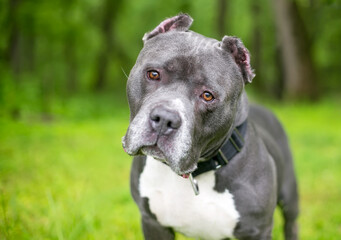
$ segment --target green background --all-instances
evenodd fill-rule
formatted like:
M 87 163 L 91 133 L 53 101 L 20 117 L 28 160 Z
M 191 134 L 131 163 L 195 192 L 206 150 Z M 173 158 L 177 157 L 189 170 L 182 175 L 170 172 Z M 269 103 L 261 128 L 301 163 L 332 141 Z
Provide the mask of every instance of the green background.
M 217 16 L 220 1 L 179 1 L 129 0 L 125 1 L 65 0 L 42 1 L 0 0 L 0 239 L 142 239 L 139 212 L 130 195 L 129 188 L 129 176 L 131 157 L 125 154 L 121 146 L 121 138 L 125 133 L 129 120 L 129 112 L 125 94 L 126 75 L 130 71 L 141 48 L 143 34 L 152 29 L 161 21 L 180 12 L 188 12 L 194 19 L 192 29 L 208 36 L 220 39 Z M 311 50 L 318 80 L 319 98 L 314 100 L 282 98 L 278 95 L 280 71 L 276 62 L 278 44 L 271 1 L 261 0 L 257 2 L 261 7 L 256 26 L 252 0 L 229 0 L 226 9 L 226 34 L 240 37 L 253 55 L 257 50 L 253 42 L 253 31 L 258 25 L 261 35 L 261 63 L 256 70 L 257 75 L 252 84 L 246 86 L 251 101 L 263 104 L 273 110 L 280 119 L 288 133 L 293 152 L 300 193 L 300 213 L 299 222 L 301 239 L 341 239 L 341 123 L 341 86 L 340 82 L 341 66 L 341 1 L 323 0 L 297 0 L 298 7 L 312 43 Z M 274 239 L 283 239 L 281 231 L 282 221 L 280 213 L 275 213 Z M 97 82 L 104 75 L 102 85 Z M 179 239 L 186 239 L 179 235 Z

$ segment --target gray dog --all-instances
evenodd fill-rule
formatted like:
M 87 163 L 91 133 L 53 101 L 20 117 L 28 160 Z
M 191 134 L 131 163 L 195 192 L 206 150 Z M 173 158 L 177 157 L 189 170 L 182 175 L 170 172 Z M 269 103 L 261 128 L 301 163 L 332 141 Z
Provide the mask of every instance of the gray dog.
M 280 206 L 285 222 L 284 231 L 286 240 L 297 239 L 298 196 L 292 158 L 283 128 L 273 114 L 260 106 L 249 106 L 244 86 L 252 81 L 254 75 L 250 65 L 249 52 L 238 38 L 226 36 L 220 42 L 188 30 L 193 20 L 187 14 L 181 14 L 161 22 L 153 31 L 143 35 L 144 46 L 130 74 L 127 85 L 127 92 L 131 114 L 129 127 L 122 141 L 125 151 L 129 154 L 135 156 L 131 172 L 131 193 L 141 212 L 143 232 L 146 239 L 165 240 L 175 238 L 174 230 L 188 236 L 203 239 L 272 239 L 273 215 L 276 205 Z

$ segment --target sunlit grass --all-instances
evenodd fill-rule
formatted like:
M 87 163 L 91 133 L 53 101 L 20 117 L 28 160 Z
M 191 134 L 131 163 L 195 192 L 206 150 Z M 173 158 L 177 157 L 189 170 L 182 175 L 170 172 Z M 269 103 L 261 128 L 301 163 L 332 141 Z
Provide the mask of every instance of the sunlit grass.
M 84 113 L 85 118 L 75 117 L 71 113 L 79 110 L 70 110 L 68 117 L 61 115 L 53 121 L 46 122 L 29 119 L 14 121 L 4 119 L 0 121 L 0 239 L 142 239 L 140 224 L 140 216 L 137 208 L 130 196 L 129 185 L 129 174 L 131 158 L 125 154 L 121 147 L 121 139 L 127 127 L 129 114 L 125 104 L 93 118 Z M 299 219 L 301 239 L 341 239 L 341 186 L 341 129 L 340 125 L 341 111 L 340 104 L 327 101 L 315 105 L 307 104 L 290 104 L 282 105 L 270 104 L 283 123 L 287 130 L 294 153 L 296 170 L 299 182 L 301 201 L 301 214 Z M 282 239 L 280 215 L 277 211 L 274 232 L 274 239 Z M 187 239 L 180 235 L 178 239 Z

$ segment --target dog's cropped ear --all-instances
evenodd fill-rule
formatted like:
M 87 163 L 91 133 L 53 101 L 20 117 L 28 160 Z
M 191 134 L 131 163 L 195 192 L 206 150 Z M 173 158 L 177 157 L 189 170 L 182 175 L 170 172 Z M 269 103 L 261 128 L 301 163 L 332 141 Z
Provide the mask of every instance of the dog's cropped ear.
M 185 14 L 180 14 L 178 15 L 173 17 L 165 20 L 158 25 L 155 29 L 150 32 L 146 33 L 143 38 L 144 43 L 148 40 L 161 33 L 164 33 L 170 31 L 187 31 L 191 25 L 193 21 L 193 20 L 189 15 Z
M 252 80 L 255 76 L 250 64 L 250 56 L 249 52 L 240 39 L 236 37 L 224 36 L 222 40 L 222 48 L 232 54 L 236 63 L 239 67 L 241 71 L 244 81 L 245 84 L 253 82 L 252 81 Z

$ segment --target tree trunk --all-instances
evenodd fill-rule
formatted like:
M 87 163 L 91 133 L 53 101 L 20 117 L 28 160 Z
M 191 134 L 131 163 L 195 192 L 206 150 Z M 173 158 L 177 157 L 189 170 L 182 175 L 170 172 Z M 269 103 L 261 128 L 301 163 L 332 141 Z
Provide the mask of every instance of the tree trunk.
M 15 76 L 19 75 L 21 69 L 20 68 L 20 35 L 17 18 L 17 14 L 18 8 L 20 4 L 20 0 L 10 0 L 9 5 L 8 19 L 9 29 L 9 37 L 6 52 L 6 56 L 7 62 L 11 68 Z
M 275 11 L 275 16 L 278 38 L 283 58 L 284 69 L 285 73 L 284 80 L 285 96 L 296 99 L 301 98 L 315 99 L 317 95 L 316 79 L 315 68 L 312 60 L 311 51 L 311 44 L 302 19 L 299 13 L 298 7 L 295 1 L 291 0 L 273 0 L 273 4 Z
M 191 6 L 190 0 L 182 0 L 180 4 L 180 8 L 179 11 L 185 13 L 189 13 Z
M 218 0 L 217 6 L 218 10 L 217 25 L 217 31 L 220 38 L 221 38 L 225 35 L 227 35 L 226 22 L 226 16 L 227 4 L 227 0 Z
M 24 70 L 34 74 L 35 70 L 36 50 L 36 25 L 34 17 L 34 14 L 31 14 L 26 20 L 26 26 L 28 26 L 29 30 L 30 31 L 27 31 L 23 39 L 23 45 L 24 61 L 23 63 L 25 68 L 24 69 Z
M 254 70 L 255 68 L 256 77 L 257 75 L 256 81 L 253 82 L 252 85 L 259 90 L 265 91 L 263 90 L 267 88 L 265 88 L 263 83 L 265 82 L 263 78 L 262 77 L 262 66 L 261 61 L 262 57 L 261 52 L 262 54 L 261 47 L 262 47 L 260 25 L 260 4 L 262 4 L 258 1 L 252 1 L 251 6 L 253 22 L 253 34 L 252 45 L 251 54 L 252 52 L 251 63 Z
M 112 35 L 114 31 L 113 27 L 113 23 L 120 8 L 122 0 L 106 0 L 104 4 L 104 13 L 102 21 L 102 28 L 101 26 L 104 41 L 103 42 L 103 46 L 101 51 L 98 57 L 96 71 L 96 77 L 94 86 L 95 90 L 103 90 L 107 84 L 106 82 L 108 66 L 112 49 L 113 43 L 113 39 Z
M 277 45 L 276 47 L 275 62 L 277 69 L 278 75 L 277 77 L 275 86 L 273 88 L 273 93 L 275 98 L 279 100 L 283 100 L 284 99 L 284 95 L 285 81 L 284 77 L 285 75 L 283 59 L 283 54 L 281 49 L 280 46 Z
M 65 55 L 65 60 L 67 64 L 67 69 L 66 73 L 67 75 L 66 77 L 67 81 L 68 93 L 70 94 L 74 94 L 78 89 L 78 72 L 76 54 L 75 52 L 76 44 L 75 36 L 70 36 L 66 38 L 65 49 L 64 47 Z

